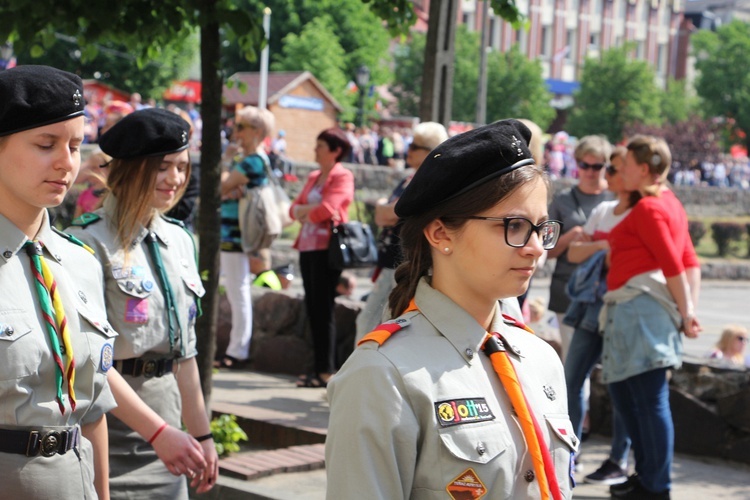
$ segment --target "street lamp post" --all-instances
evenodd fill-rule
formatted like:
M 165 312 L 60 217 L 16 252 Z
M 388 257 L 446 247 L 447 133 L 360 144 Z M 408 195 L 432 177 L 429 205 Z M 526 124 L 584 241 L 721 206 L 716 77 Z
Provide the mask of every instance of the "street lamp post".
M 362 127 L 364 123 L 364 107 L 365 95 L 370 78 L 370 70 L 366 65 L 362 65 L 357 69 L 356 78 L 356 82 L 359 89 L 359 105 L 357 113 L 357 126 Z
M 0 46 L 0 70 L 6 70 L 13 56 L 13 42 L 7 41 Z

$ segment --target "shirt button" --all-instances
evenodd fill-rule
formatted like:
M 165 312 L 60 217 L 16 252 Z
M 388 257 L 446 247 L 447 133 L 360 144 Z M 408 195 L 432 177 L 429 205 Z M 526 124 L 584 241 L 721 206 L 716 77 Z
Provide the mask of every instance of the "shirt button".
M 13 255 L 13 253 L 9 250 L 5 250 L 3 253 L 3 257 L 7 259 L 10 259 Z
M 474 356 L 474 352 L 471 348 L 467 348 L 465 351 L 466 356 L 470 359 L 472 359 Z
M 486 448 L 484 444 L 485 443 L 479 442 L 477 445 L 476 449 L 478 453 L 480 456 L 482 455 L 486 452 Z
M 14 328 L 11 326 L 9 326 L 5 328 L 5 334 L 9 336 L 12 336 L 14 333 Z
M 534 480 L 535 476 L 535 475 L 532 469 L 528 470 L 524 473 L 524 478 L 527 482 L 531 482 Z

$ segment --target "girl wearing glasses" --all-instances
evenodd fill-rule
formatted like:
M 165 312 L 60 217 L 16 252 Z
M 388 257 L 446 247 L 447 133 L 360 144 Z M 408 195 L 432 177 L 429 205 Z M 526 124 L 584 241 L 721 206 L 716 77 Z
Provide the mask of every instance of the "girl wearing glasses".
M 527 145 L 531 135 L 527 127 L 515 120 L 505 120 L 453 137 L 431 151 L 394 208 L 402 220 L 401 241 L 404 260 L 396 271 L 396 286 L 388 300 L 393 319 L 369 333 L 327 387 L 332 412 L 326 448 L 328 498 L 355 498 L 365 490 L 369 499 L 440 498 L 447 492 L 454 498 L 569 498 L 571 485 L 570 462 L 578 444 L 569 421 L 562 366 L 553 348 L 538 338 L 514 318 L 502 315 L 498 301 L 523 294 L 544 250 L 554 247 L 562 226 L 547 216 L 548 182 L 542 169 L 535 165 Z
M 550 217 L 562 221 L 566 231 L 561 237 L 556 247 L 549 252 L 548 258 L 556 260 L 555 268 L 551 279 L 549 309 L 557 314 L 562 343 L 562 360 L 565 361 L 573 334 L 573 329 L 563 323 L 563 317 L 571 301 L 565 291 L 567 284 L 577 265 L 568 260 L 568 249 L 571 242 L 580 241 L 584 238 L 583 227 L 595 207 L 604 201 L 612 199 L 611 194 L 606 191 L 607 184 L 604 178 L 604 169 L 611 152 L 611 145 L 605 137 L 596 135 L 580 138 L 575 150 L 575 157 L 578 167 L 578 185 L 556 192 L 549 208 Z
M 700 284 L 700 266 L 688 232 L 687 216 L 680 202 L 666 184 L 671 162 L 671 151 L 662 139 L 649 136 L 635 136 L 628 142 L 626 159 L 619 172 L 626 189 L 639 192 L 642 196 L 627 217 L 612 229 L 608 237 L 611 250 L 611 262 L 601 322 L 604 332 L 602 366 L 602 381 L 608 384 L 614 407 L 622 419 L 631 438 L 635 455 L 635 474 L 624 483 L 609 487 L 613 497 L 633 499 L 670 499 L 674 433 L 669 400 L 668 369 L 682 365 L 682 333 L 691 338 L 697 337 L 701 328 L 694 311 Z

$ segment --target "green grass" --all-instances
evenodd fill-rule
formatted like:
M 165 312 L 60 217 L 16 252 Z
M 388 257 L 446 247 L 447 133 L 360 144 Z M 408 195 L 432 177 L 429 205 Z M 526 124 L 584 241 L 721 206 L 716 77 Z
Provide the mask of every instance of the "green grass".
M 718 254 L 718 248 L 712 236 L 711 224 L 715 222 L 735 222 L 744 226 L 750 222 L 750 216 L 742 216 L 740 217 L 690 217 L 690 220 L 698 220 L 702 221 L 706 229 L 706 233 L 696 246 L 696 251 L 699 257 L 706 259 L 722 258 Z M 733 260 L 740 259 L 748 259 L 748 246 L 749 244 L 747 231 L 744 231 L 741 241 L 732 242 L 730 245 L 729 254 L 723 258 Z

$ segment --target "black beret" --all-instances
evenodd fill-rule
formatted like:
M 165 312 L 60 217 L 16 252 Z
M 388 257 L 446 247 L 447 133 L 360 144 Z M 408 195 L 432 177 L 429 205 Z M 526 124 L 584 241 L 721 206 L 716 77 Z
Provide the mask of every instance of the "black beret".
M 14 133 L 71 119 L 83 115 L 85 103 L 83 95 L 83 86 L 81 78 L 76 75 L 49 66 L 33 65 L 22 65 L 0 72 L 0 136 L 6 136 Z
M 531 132 L 524 124 L 516 120 L 510 119 L 500 121 L 468 131 L 450 138 L 431 151 L 415 174 L 395 206 L 395 211 L 398 216 L 403 218 L 419 214 L 441 203 L 466 192 L 492 179 L 512 171 L 522 166 L 535 163 L 527 144 L 531 138 Z
M 165 155 L 178 152 L 187 148 L 190 128 L 189 124 L 177 114 L 167 110 L 158 108 L 146 108 L 129 114 L 120 120 L 101 136 L 99 145 L 103 152 L 116 159 L 127 159 Z

